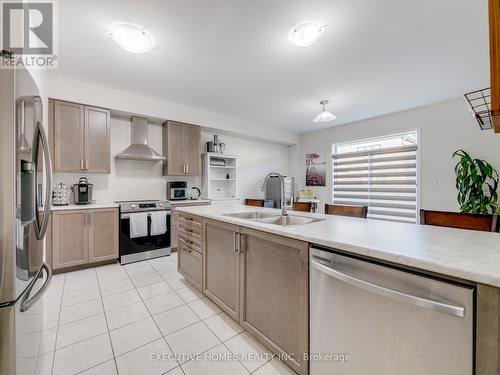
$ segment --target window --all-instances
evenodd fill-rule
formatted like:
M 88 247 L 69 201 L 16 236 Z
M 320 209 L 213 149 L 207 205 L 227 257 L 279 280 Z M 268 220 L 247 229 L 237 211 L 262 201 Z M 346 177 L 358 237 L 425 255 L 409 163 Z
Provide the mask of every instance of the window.
M 395 134 L 390 136 L 337 144 L 332 145 L 333 171 L 333 204 L 352 205 L 363 205 L 368 206 L 368 218 L 417 223 L 417 154 L 418 136 L 416 131 L 402 134 Z

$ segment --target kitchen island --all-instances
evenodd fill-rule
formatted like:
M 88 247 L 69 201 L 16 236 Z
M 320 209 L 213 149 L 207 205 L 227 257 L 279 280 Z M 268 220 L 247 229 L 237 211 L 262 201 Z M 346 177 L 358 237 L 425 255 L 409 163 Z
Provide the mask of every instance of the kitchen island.
M 291 212 L 292 216 L 313 218 L 317 221 L 302 225 L 284 226 L 232 216 L 236 213 L 255 213 L 279 215 L 279 210 L 232 205 L 228 206 L 208 206 L 179 208 L 179 213 L 187 221 L 202 223 L 201 242 L 198 246 L 200 285 L 204 293 L 275 353 L 304 353 L 308 351 L 309 331 L 308 290 L 309 246 L 313 245 L 391 266 L 469 286 L 475 289 L 476 307 L 475 315 L 475 361 L 476 375 L 498 373 L 499 365 L 500 247 L 499 234 L 446 228 L 326 215 Z M 299 374 L 307 374 L 308 362 L 295 358 L 284 359 L 286 363 Z M 183 268 L 183 259 L 190 266 L 190 244 L 179 249 L 179 270 Z M 266 307 L 272 300 L 277 303 Z
M 180 211 L 231 224 L 243 226 L 257 230 L 344 251 L 355 254 L 376 259 L 488 285 L 500 288 L 500 235 L 496 233 L 482 232 L 402 223 L 319 214 L 308 214 L 301 212 L 289 212 L 294 216 L 307 216 L 325 219 L 310 224 L 286 227 L 227 216 L 232 213 L 258 211 L 279 213 L 279 210 L 233 205 L 226 206 L 208 206 L 179 208 Z

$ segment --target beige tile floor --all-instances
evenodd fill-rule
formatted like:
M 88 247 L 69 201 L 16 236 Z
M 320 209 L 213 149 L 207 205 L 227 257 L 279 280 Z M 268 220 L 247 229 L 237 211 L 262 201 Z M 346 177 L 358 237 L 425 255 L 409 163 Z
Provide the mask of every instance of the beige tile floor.
M 38 361 L 36 374 L 69 375 L 73 374 L 92 375 L 152 375 L 169 374 L 231 375 L 246 374 L 269 375 L 294 374 L 287 366 L 272 356 L 270 352 L 246 332 L 232 319 L 185 280 L 176 270 L 176 253 L 171 256 L 123 266 L 116 264 L 55 275 L 49 289 L 33 309 L 46 312 L 42 338 L 44 354 Z

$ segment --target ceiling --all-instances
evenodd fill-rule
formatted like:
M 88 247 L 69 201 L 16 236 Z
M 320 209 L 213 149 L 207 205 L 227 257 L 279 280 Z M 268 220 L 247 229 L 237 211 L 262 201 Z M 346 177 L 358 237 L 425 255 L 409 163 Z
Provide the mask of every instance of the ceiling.
M 257 123 L 300 133 L 351 122 L 445 100 L 489 85 L 487 0 L 301 0 L 142 0 L 65 0 L 59 2 L 59 74 L 215 112 Z M 143 26 L 152 32 L 157 43 L 153 50 L 143 55 L 133 55 L 119 48 L 106 34 L 106 27 L 114 21 L 126 21 Z M 316 44 L 305 48 L 296 47 L 288 42 L 288 32 L 295 24 L 312 20 L 325 24 L 325 34 Z M 320 125 L 311 122 L 321 108 L 318 102 L 323 99 L 330 99 L 329 110 L 339 118 L 334 122 Z

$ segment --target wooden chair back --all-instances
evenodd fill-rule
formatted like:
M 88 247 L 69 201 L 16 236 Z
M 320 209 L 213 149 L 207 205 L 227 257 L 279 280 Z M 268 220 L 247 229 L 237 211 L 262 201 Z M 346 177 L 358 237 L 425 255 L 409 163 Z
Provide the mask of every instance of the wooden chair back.
M 264 200 L 262 199 L 245 199 L 245 205 L 251 206 L 264 207 Z
M 312 210 L 312 206 L 311 202 L 294 202 L 293 205 L 293 210 L 296 211 L 307 212 L 311 212 Z
M 325 204 L 325 214 L 345 216 L 363 218 L 367 218 L 368 208 L 367 206 L 342 205 L 331 204 Z
M 420 224 L 465 229 L 484 231 L 498 232 L 499 230 L 497 215 L 486 214 L 484 215 L 462 213 L 441 211 L 435 211 L 420 209 Z

